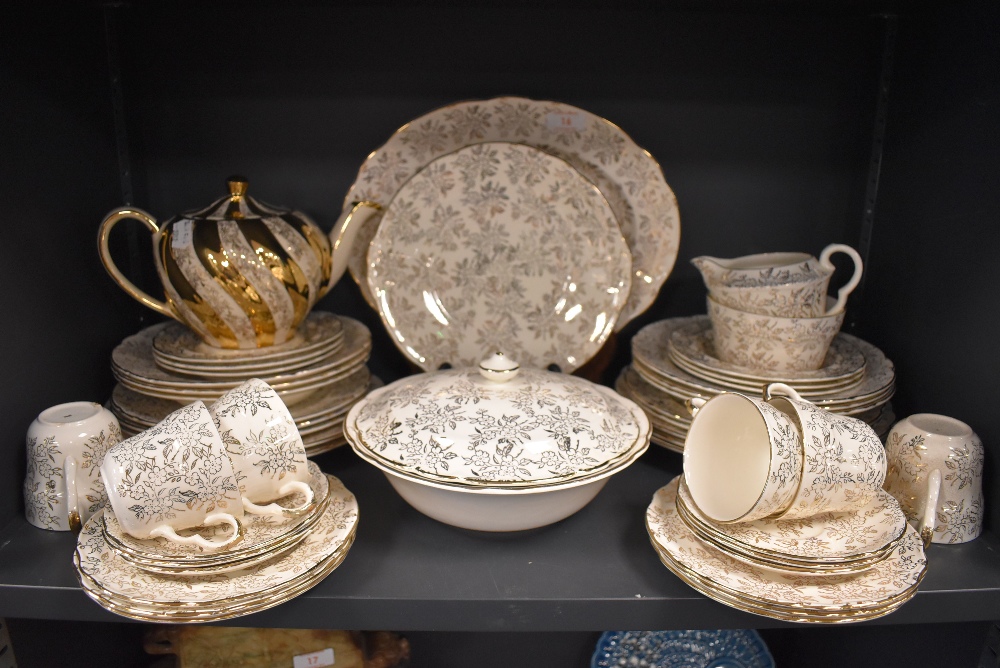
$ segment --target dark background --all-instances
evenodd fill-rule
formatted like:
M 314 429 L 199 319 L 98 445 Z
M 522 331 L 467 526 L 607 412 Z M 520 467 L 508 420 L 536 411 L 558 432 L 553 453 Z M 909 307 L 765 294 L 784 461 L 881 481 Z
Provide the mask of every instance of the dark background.
M 114 385 L 107 358 L 118 341 L 157 319 L 112 284 L 97 259 L 95 236 L 103 214 L 129 201 L 162 219 L 219 198 L 229 173 L 247 174 L 255 197 L 303 210 L 328 229 L 362 160 L 401 124 L 448 102 L 510 94 L 569 102 L 612 120 L 657 158 L 679 201 L 682 232 L 680 257 L 656 304 L 618 335 L 605 383 L 629 360 L 629 339 L 643 325 L 669 316 L 704 313 L 704 287 L 688 259 L 782 250 L 818 252 L 829 242 L 854 244 L 867 259 L 865 283 L 851 300 L 846 328 L 882 348 L 898 369 L 897 415 L 937 411 L 969 422 L 986 443 L 987 525 L 998 532 L 1000 420 L 996 409 L 1000 356 L 995 339 L 1000 320 L 1000 187 L 1000 67 L 997 2 L 913 3 L 669 2 L 546 2 L 537 3 L 359 2 L 177 2 L 12 4 L 0 11 L 0 200 L 4 217 L 3 363 L 8 372 L 0 415 L 0 526 L 21 513 L 24 431 L 40 410 L 57 402 L 105 399 Z M 917 653 L 933 636 L 971 662 L 986 636 L 979 624 L 766 632 L 781 665 L 949 665 Z M 480 665 L 582 665 L 595 634 L 500 636 L 416 633 L 425 660 L 476 653 Z M 348 275 L 318 307 L 360 318 L 376 335 L 371 369 L 388 381 L 409 371 Z M 99 625 L 14 620 L 14 645 L 26 665 L 46 665 L 47 640 Z M 155 291 L 147 233 L 137 225 L 114 239 L 119 266 L 135 280 Z M 109 625 L 92 636 L 135 638 L 135 625 Z M 141 654 L 123 650 L 111 666 L 143 661 Z

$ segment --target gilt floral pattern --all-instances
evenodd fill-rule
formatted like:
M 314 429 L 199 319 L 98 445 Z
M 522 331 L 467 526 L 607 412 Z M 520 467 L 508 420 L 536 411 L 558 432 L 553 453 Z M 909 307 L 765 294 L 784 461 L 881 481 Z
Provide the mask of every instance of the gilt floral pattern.
M 838 513 L 828 512 L 797 519 L 769 518 L 748 522 L 726 524 L 716 523 L 702 514 L 692 499 L 685 485 L 680 484 L 679 497 L 692 518 L 706 531 L 738 545 L 747 552 L 766 558 L 784 558 L 791 561 L 798 559 L 851 559 L 881 550 L 901 537 L 906 527 L 906 519 L 895 500 L 882 490 L 864 490 L 857 509 Z
M 47 529 L 58 530 L 66 529 L 65 522 L 56 514 L 62 502 L 62 496 L 65 485 L 62 466 L 63 455 L 53 435 L 43 438 L 28 437 L 27 442 L 27 471 L 23 489 L 24 495 L 26 517 L 30 523 Z
M 503 384 L 484 379 L 475 370 L 451 370 L 406 378 L 371 394 L 353 409 L 347 418 L 357 436 L 351 443 L 388 467 L 435 481 L 464 484 L 549 484 L 590 477 L 627 461 L 645 449 L 649 433 L 649 422 L 635 405 L 608 390 L 575 377 L 522 368 L 518 377 Z
M 700 583 L 704 593 L 720 592 L 719 600 L 728 604 L 727 597 L 739 598 L 757 608 L 758 614 L 768 614 L 767 606 L 782 606 L 783 614 L 831 612 L 875 612 L 888 605 L 912 596 L 924 575 L 926 562 L 919 536 L 910 528 L 888 557 L 861 573 L 829 575 L 800 574 L 756 567 L 735 558 L 695 537 L 677 513 L 676 500 L 679 477 L 655 494 L 646 514 L 647 529 L 665 564 Z
M 749 313 L 730 308 L 708 299 L 708 313 L 712 323 L 715 349 L 721 360 L 759 371 L 777 372 L 815 370 L 823 366 L 828 348 L 841 327 L 845 314 L 843 310 L 834 315 L 816 318 L 779 318 Z
M 609 336 L 628 295 L 631 278 L 631 257 L 612 213 L 599 191 L 565 163 L 528 146 L 500 143 L 476 144 L 439 159 L 400 188 L 370 245 L 368 282 L 378 301 L 380 314 L 398 348 L 424 370 L 435 370 L 445 363 L 458 367 L 475 364 L 488 353 L 502 350 L 524 365 L 543 369 L 554 363 L 565 371 L 573 370 L 595 354 Z
M 133 566 L 114 553 L 104 538 L 101 516 L 96 516 L 86 523 L 78 539 L 77 551 L 80 571 L 98 587 L 111 595 L 132 601 L 169 606 L 244 602 L 248 599 L 255 600 L 264 595 L 278 595 L 282 590 L 293 586 L 312 569 L 339 552 L 354 533 L 358 516 L 358 507 L 353 495 L 334 479 L 330 487 L 331 501 L 311 532 L 297 547 L 271 560 L 246 569 L 200 576 L 173 576 L 151 573 Z
M 890 464 L 884 485 L 899 501 L 908 519 L 915 523 L 922 517 L 927 493 L 927 480 L 931 471 L 938 469 L 941 474 L 941 485 L 936 517 L 933 541 L 937 543 L 960 543 L 972 540 L 981 534 L 984 517 L 984 502 L 982 488 L 984 449 L 980 439 L 974 433 L 965 439 L 932 439 L 904 419 L 892 429 L 886 443 L 886 450 Z
M 680 223 L 676 199 L 655 160 L 614 124 L 586 111 L 560 103 L 507 97 L 483 101 L 461 102 L 431 112 L 402 127 L 365 161 L 344 200 L 348 208 L 357 200 L 370 200 L 387 205 L 410 178 L 444 155 L 478 143 L 507 141 L 532 146 L 565 161 L 600 189 L 616 217 L 633 259 L 634 281 L 617 323 L 617 330 L 651 305 L 675 263 L 679 245 Z M 380 215 L 371 217 L 358 235 L 349 263 L 350 271 L 373 307 L 378 303 L 368 290 L 366 250 L 379 224 Z

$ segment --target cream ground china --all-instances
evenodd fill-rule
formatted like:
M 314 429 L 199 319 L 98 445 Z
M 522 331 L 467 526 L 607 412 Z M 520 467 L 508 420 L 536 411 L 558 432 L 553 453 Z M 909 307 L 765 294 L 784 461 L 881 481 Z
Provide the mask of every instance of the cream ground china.
M 209 381 L 168 371 L 157 366 L 152 355 L 152 340 L 165 325 L 161 324 L 147 328 L 135 335 L 126 338 L 112 353 L 112 370 L 117 380 L 127 388 L 142 394 L 185 403 L 197 399 L 211 402 L 244 380 Z M 338 382 L 355 374 L 363 367 L 371 352 L 371 334 L 363 324 L 349 318 L 343 318 L 344 344 L 337 352 L 295 372 L 263 377 L 279 394 L 284 402 L 290 406 L 331 383 Z
M 649 428 L 647 419 L 635 404 L 604 388 L 577 377 L 523 367 L 517 376 L 504 383 L 483 377 L 478 369 L 451 370 L 417 375 L 397 381 L 363 399 L 348 414 L 349 435 L 356 434 L 355 450 L 362 456 L 402 475 L 448 486 L 469 487 L 533 487 L 582 481 L 614 468 L 644 448 Z
M 710 397 L 728 389 L 725 385 L 709 382 L 677 367 L 670 358 L 669 351 L 670 335 L 675 328 L 706 319 L 706 315 L 665 319 L 643 327 L 632 339 L 633 367 L 647 383 L 682 403 L 692 396 Z M 877 347 L 853 336 L 842 333 L 837 336 L 844 339 L 858 348 L 865 357 L 865 374 L 861 383 L 854 387 L 820 396 L 809 396 L 810 400 L 827 410 L 852 415 L 869 411 L 889 401 L 894 393 L 894 366 Z
M 473 365 L 493 351 L 503 351 L 524 366 L 543 368 L 555 364 L 568 373 L 595 355 L 610 334 L 629 293 L 632 259 L 608 203 L 594 186 L 562 160 L 527 146 L 497 142 L 473 145 L 437 159 L 401 187 L 388 207 L 368 251 L 368 282 L 383 321 L 397 347 L 423 370 L 434 370 L 447 363 L 455 367 Z
M 341 485 L 333 484 L 330 491 L 334 496 L 314 528 L 299 546 L 275 559 L 250 568 L 212 576 L 208 578 L 157 575 L 134 567 L 123 560 L 112 551 L 104 539 L 99 516 L 87 523 L 79 536 L 77 550 L 81 572 L 110 595 L 137 601 L 172 606 L 195 605 L 230 602 L 236 597 L 254 596 L 271 590 L 278 594 L 279 589 L 293 583 L 295 579 L 337 552 L 354 530 L 358 515 L 357 502 Z
M 704 515 L 694 502 L 685 485 L 681 483 L 679 498 L 693 519 L 707 531 L 762 557 L 797 563 L 822 562 L 835 563 L 866 558 L 875 554 L 901 537 L 906 529 L 905 517 L 893 498 L 881 490 L 870 492 L 870 502 L 857 510 L 841 513 L 823 513 L 807 518 L 788 520 L 771 518 L 745 523 L 726 524 L 716 523 Z
M 514 142 L 538 148 L 565 161 L 598 187 L 613 209 L 632 256 L 632 290 L 616 324 L 618 330 L 652 304 L 675 263 L 679 245 L 680 225 L 676 198 L 664 179 L 662 171 L 650 154 L 636 145 L 620 128 L 590 112 L 561 103 L 505 96 L 489 100 L 460 102 L 431 112 L 403 126 L 366 159 L 345 198 L 344 209 L 348 209 L 357 201 L 367 200 L 387 204 L 408 179 L 437 158 L 463 148 L 485 142 Z M 359 231 L 348 266 L 370 304 L 378 306 L 368 291 L 366 249 L 378 226 L 379 216 L 374 214 Z
M 646 525 L 654 544 L 672 563 L 667 564 L 671 569 L 709 584 L 713 590 L 761 606 L 761 614 L 767 614 L 766 607 L 771 606 L 808 613 L 834 612 L 839 613 L 877 611 L 913 593 L 924 575 L 926 562 L 919 537 L 911 528 L 888 558 L 864 572 L 848 575 L 808 576 L 758 568 L 733 558 L 697 539 L 677 514 L 675 503 L 679 476 L 655 494 L 646 514 Z
M 807 318 L 787 318 L 749 313 L 726 306 L 708 297 L 708 312 L 713 327 L 715 350 L 723 361 L 754 369 L 781 372 L 818 369 L 823 366 L 829 346 L 841 328 L 846 312 L 841 310 L 829 315 Z
M 161 538 L 147 539 L 138 539 L 124 532 L 113 512 L 104 512 L 102 529 L 107 543 L 119 552 L 126 553 L 132 561 L 158 565 L 163 567 L 186 568 L 196 566 L 216 566 L 256 556 L 271 550 L 298 536 L 297 532 L 308 531 L 317 522 L 328 503 L 347 494 L 337 479 L 324 475 L 314 462 L 309 462 L 311 483 L 316 489 L 317 508 L 314 513 L 300 517 L 288 519 L 269 515 L 246 516 L 244 540 L 226 552 L 205 552 L 194 546 L 173 543 Z M 305 497 L 296 493 L 278 502 L 284 505 L 299 505 Z M 201 530 L 207 535 L 224 534 L 228 531 L 221 527 L 207 527 Z
M 860 382 L 865 373 L 866 363 L 864 355 L 851 341 L 844 337 L 838 337 L 832 342 L 823 365 L 819 369 L 785 373 L 779 377 L 724 362 L 718 358 L 714 348 L 714 339 L 710 320 L 706 317 L 698 317 L 686 325 L 672 329 L 666 352 L 674 362 L 684 361 L 692 368 L 722 379 L 729 378 L 760 383 L 775 382 L 785 382 L 796 387 L 816 388 L 855 384 Z

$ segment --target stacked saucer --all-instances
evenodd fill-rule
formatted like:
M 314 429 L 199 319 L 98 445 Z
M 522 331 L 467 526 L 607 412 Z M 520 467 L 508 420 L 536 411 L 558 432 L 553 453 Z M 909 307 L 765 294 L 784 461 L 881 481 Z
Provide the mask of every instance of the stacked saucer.
M 342 422 L 350 407 L 381 382 L 371 375 L 366 365 L 371 349 L 370 333 L 364 325 L 352 319 L 314 311 L 309 315 L 292 340 L 280 345 L 250 350 L 219 349 L 208 346 L 192 331 L 176 322 L 154 325 L 124 340 L 112 353 L 112 370 L 118 382 L 109 405 L 128 436 L 151 427 L 180 406 L 195 400 L 212 401 L 250 377 L 259 377 L 275 389 L 293 416 L 310 456 L 344 444 Z
M 308 464 L 316 491 L 315 510 L 294 520 L 265 515 L 247 516 L 244 539 L 225 552 L 203 552 L 197 547 L 172 543 L 162 538 L 140 540 L 125 533 L 109 508 L 95 515 L 83 526 L 74 559 L 83 591 L 100 605 L 120 615 L 144 621 L 167 622 L 199 622 L 218 621 L 261 611 L 285 602 L 314 586 L 342 563 L 352 545 L 357 528 L 358 508 L 355 498 L 337 478 L 322 473 L 312 461 Z M 278 502 L 289 508 L 303 501 L 294 494 Z
M 856 511 L 822 514 L 795 520 L 770 519 L 730 524 L 711 522 L 696 508 L 680 475 L 656 493 L 646 513 L 646 525 L 652 543 L 664 565 L 686 583 L 710 598 L 744 611 L 786 621 L 820 623 L 847 623 L 877 618 L 895 611 L 915 594 L 927 567 L 920 536 L 908 525 L 894 500 L 873 493 L 871 503 Z
M 894 366 L 877 347 L 850 335 L 840 332 L 832 342 L 823 365 L 817 370 L 771 372 L 737 366 L 720 360 L 715 353 L 711 323 L 707 315 L 666 319 L 650 324 L 638 332 L 632 341 L 633 364 L 623 370 L 616 383 L 617 391 L 640 405 L 649 415 L 654 427 L 653 443 L 681 452 L 691 418 L 684 401 L 692 397 L 708 398 L 727 391 L 758 395 L 765 384 L 781 382 L 790 385 L 815 404 L 836 413 L 853 416 L 868 422 L 883 439 L 895 420 L 890 401 L 895 391 Z

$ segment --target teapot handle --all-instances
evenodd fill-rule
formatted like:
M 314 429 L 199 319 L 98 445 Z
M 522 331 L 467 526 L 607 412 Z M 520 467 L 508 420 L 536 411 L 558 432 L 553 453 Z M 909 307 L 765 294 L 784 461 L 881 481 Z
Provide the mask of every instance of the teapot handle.
M 109 213 L 102 223 L 99 229 L 98 242 L 100 257 L 105 268 L 112 278 L 132 297 L 152 310 L 175 319 L 180 320 L 168 304 L 151 296 L 136 286 L 119 271 L 112 258 L 109 247 L 109 238 L 111 230 L 120 220 L 132 218 L 140 221 L 156 235 L 161 231 L 154 218 L 144 211 L 134 208 L 124 208 Z
M 825 314 L 829 315 L 841 312 L 845 307 L 847 299 L 860 282 L 863 268 L 863 263 L 861 257 L 857 251 L 851 247 L 843 244 L 832 244 L 823 249 L 819 259 L 821 266 L 832 273 L 835 269 L 834 265 L 830 262 L 830 258 L 834 253 L 841 252 L 847 254 L 854 261 L 855 269 L 851 279 L 838 292 L 837 302 Z

